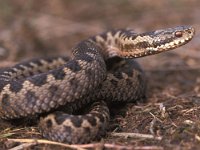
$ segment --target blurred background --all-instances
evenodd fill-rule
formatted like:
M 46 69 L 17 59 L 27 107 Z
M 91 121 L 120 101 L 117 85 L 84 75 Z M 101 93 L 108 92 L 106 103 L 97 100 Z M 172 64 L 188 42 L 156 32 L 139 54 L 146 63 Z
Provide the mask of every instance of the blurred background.
M 131 28 L 138 32 L 142 32 L 154 30 L 181 25 L 190 25 L 196 27 L 196 38 L 180 51 L 172 52 L 173 53 L 177 53 L 182 57 L 195 57 L 200 56 L 199 52 L 197 52 L 199 40 L 200 16 L 200 4 L 198 0 L 156 0 L 152 1 L 146 0 L 85 0 L 66 0 L 50 0 L 52 1 L 44 0 L 43 1 L 37 0 L 13 0 L 15 1 L 7 0 L 8 1 L 0 0 L 0 60 L 18 61 L 24 59 L 28 59 L 31 57 L 37 57 L 43 55 L 55 55 L 64 54 L 69 55 L 73 46 L 82 40 L 87 38 L 90 36 L 103 32 L 112 28 Z M 187 51 L 183 51 L 186 49 L 187 47 Z

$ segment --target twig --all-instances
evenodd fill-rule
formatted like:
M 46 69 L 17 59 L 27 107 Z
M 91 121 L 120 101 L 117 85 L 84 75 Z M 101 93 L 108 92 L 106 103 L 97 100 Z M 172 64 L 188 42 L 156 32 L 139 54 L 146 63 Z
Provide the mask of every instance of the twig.
M 122 150 L 120 149 L 127 150 L 163 150 L 163 147 L 157 146 L 126 146 L 113 144 L 105 143 L 106 144 L 100 143 L 90 143 L 92 144 L 88 144 L 78 145 L 83 148 L 88 148 L 86 149 L 90 148 L 101 147 L 102 149 L 105 148 L 111 149 L 115 149 Z
M 127 137 L 136 138 L 151 139 L 158 140 L 162 140 L 162 137 L 156 137 L 152 135 L 148 134 L 134 133 L 111 133 L 111 136 L 124 137 L 129 138 Z
M 124 149 L 122 150 L 126 149 L 124 150 L 130 150 L 128 149 L 133 150 L 163 150 L 163 147 L 157 146 L 124 146 L 112 144 L 106 144 L 104 145 L 106 148 L 113 149 L 119 149 L 117 150 Z
M 126 146 L 113 144 L 105 143 L 101 142 L 101 143 L 81 144 L 77 145 L 76 144 L 72 145 L 56 142 L 46 140 L 38 139 L 9 139 L 7 140 L 13 142 L 17 142 L 24 143 L 11 149 L 8 150 L 19 150 L 30 147 L 31 146 L 38 144 L 48 144 L 61 146 L 67 148 L 79 150 L 93 149 L 95 148 L 102 149 L 106 148 L 110 149 L 127 150 L 163 150 L 163 147 L 157 146 Z
M 47 144 L 56 145 L 68 148 L 80 150 L 84 150 L 86 149 L 82 148 L 78 145 L 72 145 L 56 142 L 47 140 L 39 139 L 8 139 L 8 141 L 16 142 L 25 143 L 35 143 L 39 144 L 37 143 L 42 144 Z
M 38 143 L 24 143 L 22 144 L 8 150 L 22 150 L 35 145 Z
M 155 124 L 157 121 L 158 120 L 154 117 L 152 121 L 150 122 L 150 126 L 149 130 L 152 135 L 155 135 L 154 128 Z
M 153 114 L 154 113 L 149 112 L 150 115 L 158 121 L 162 123 L 162 120 L 161 120 Z

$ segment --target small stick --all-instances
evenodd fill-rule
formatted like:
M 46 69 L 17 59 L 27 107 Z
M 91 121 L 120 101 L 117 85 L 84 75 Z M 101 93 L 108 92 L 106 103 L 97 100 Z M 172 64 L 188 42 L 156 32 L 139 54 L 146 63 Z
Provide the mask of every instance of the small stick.
M 132 146 L 126 147 L 128 146 L 123 146 L 111 144 L 105 144 L 106 149 L 107 148 L 117 149 L 121 149 L 130 150 L 128 149 L 133 150 L 163 150 L 163 147 L 157 146 Z
M 85 150 L 89 148 L 95 148 L 104 149 L 102 148 L 116 149 L 121 150 L 119 149 L 128 150 L 163 150 L 163 147 L 157 146 L 126 146 L 113 144 L 105 143 L 100 143 L 82 144 L 78 145 L 74 144 L 75 145 L 70 145 L 62 143 L 56 142 L 40 139 L 8 139 L 8 141 L 14 142 L 18 142 L 25 143 L 8 150 L 19 150 L 30 147 L 31 146 L 38 144 L 47 144 L 56 145 L 72 149 L 83 150 Z
M 80 150 L 84 150 L 86 149 L 82 148 L 78 145 L 72 145 L 56 142 L 47 140 L 39 139 L 8 139 L 8 141 L 16 142 L 25 143 L 34 143 L 38 144 L 36 143 L 43 144 L 48 144 L 62 146 L 68 148 Z
M 162 140 L 162 137 L 156 137 L 152 135 L 148 134 L 134 133 L 125 133 L 121 132 L 123 133 L 111 133 L 111 136 L 124 137 L 128 138 L 126 137 L 136 138 L 151 139 L 158 140 Z
M 35 145 L 38 143 L 24 143 L 22 144 L 8 150 L 22 150 Z
M 163 150 L 163 147 L 157 146 L 126 146 L 113 144 L 105 143 L 106 144 L 100 143 L 90 143 L 92 144 L 87 144 L 79 145 L 80 147 L 85 148 L 94 148 L 99 147 L 111 149 L 115 149 L 122 150 L 120 149 L 127 150 Z

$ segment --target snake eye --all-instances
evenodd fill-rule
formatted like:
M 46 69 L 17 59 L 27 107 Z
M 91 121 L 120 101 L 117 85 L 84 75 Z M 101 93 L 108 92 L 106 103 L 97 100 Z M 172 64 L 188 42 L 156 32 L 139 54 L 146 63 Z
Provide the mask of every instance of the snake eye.
M 188 33 L 191 34 L 192 33 L 189 29 Z
M 178 37 L 182 37 L 182 35 L 183 35 L 181 31 L 177 31 L 176 33 L 175 31 L 175 36 Z

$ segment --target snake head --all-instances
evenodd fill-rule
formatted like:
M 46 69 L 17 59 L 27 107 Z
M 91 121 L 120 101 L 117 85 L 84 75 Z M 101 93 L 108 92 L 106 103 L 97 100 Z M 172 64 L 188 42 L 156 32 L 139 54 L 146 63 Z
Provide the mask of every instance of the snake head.
M 151 55 L 163 52 L 174 49 L 183 45 L 189 42 L 193 37 L 195 33 L 194 29 L 190 26 L 180 26 L 173 28 L 169 28 L 161 30 L 157 30 L 150 32 L 142 33 L 140 34 L 132 33 L 132 31 L 128 31 L 123 34 L 122 35 L 122 41 L 120 55 L 121 57 L 130 58 L 142 57 L 144 56 Z
M 149 44 L 147 48 L 146 46 L 146 53 L 151 54 L 153 54 L 161 52 L 170 50 L 181 46 L 189 42 L 193 37 L 195 33 L 194 28 L 193 28 L 190 26 L 177 26 L 179 27 L 165 29 L 161 30 L 157 30 L 149 33 L 145 33 L 140 36 L 149 36 Z

